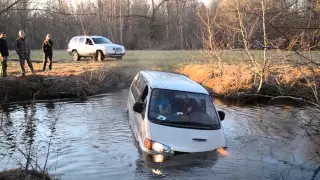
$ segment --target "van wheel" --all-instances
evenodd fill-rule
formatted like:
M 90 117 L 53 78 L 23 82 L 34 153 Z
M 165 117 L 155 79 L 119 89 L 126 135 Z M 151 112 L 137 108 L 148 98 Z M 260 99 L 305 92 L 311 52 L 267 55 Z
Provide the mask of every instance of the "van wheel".
M 116 60 L 122 60 L 122 56 L 118 57 L 116 57 Z
M 80 57 L 77 51 L 75 50 L 73 51 L 72 52 L 72 56 L 74 61 L 79 61 Z
M 103 51 L 97 51 L 96 58 L 97 56 L 96 60 L 97 58 L 97 61 L 101 61 L 101 63 L 104 59 L 105 58 L 103 53 L 101 52 Z

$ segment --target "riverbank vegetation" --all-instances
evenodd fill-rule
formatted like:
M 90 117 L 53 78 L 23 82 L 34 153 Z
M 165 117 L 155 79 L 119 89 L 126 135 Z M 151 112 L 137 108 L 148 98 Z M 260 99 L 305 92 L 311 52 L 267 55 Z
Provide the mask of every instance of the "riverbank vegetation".
M 226 64 L 221 68 L 217 65 L 211 66 L 207 64 L 191 64 L 182 66 L 175 71 L 186 75 L 197 82 L 205 86 L 208 90 L 212 92 L 215 97 L 218 97 L 231 100 L 238 100 L 243 101 L 255 99 L 282 100 L 291 100 L 311 103 L 312 104 L 318 106 L 318 102 L 320 95 L 316 87 L 320 87 L 320 70 L 319 68 L 312 70 L 306 67 L 295 67 L 288 65 L 275 65 L 269 68 L 264 77 L 264 83 L 261 89 L 257 93 L 259 86 L 259 82 L 252 66 L 242 63 L 232 65 Z
M 0 180 L 51 180 L 50 176 L 44 173 L 39 172 L 32 170 L 28 170 L 26 171 L 22 169 L 14 169 L 12 170 L 0 172 Z
M 18 63 L 13 62 L 8 65 L 8 68 L 9 77 L 5 78 L 0 78 L 0 100 L 6 102 L 10 101 L 29 100 L 34 98 L 39 99 L 66 98 L 70 98 L 77 97 L 84 98 L 87 96 L 102 93 L 106 91 L 106 89 L 111 88 L 117 84 L 120 78 L 116 71 L 117 67 L 105 63 L 91 62 L 67 63 L 54 63 L 52 71 L 41 72 L 36 70 L 36 74 L 31 74 L 31 71 L 26 77 L 19 77 L 20 71 Z M 42 69 L 42 63 L 34 63 L 35 69 Z

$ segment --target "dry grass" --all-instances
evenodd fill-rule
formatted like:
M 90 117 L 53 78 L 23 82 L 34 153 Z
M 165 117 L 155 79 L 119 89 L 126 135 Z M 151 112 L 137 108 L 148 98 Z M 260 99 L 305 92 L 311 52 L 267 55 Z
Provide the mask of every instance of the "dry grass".
M 28 170 L 30 171 L 25 171 L 21 169 L 13 169 L 15 170 L 3 171 L 5 172 L 0 172 L 0 180 L 50 180 L 51 178 L 46 174 L 41 173 L 34 171 Z
M 54 76 L 67 76 L 78 75 L 84 72 L 97 70 L 97 69 L 102 67 L 106 64 L 105 63 L 97 62 L 76 62 L 78 63 L 72 62 L 59 62 L 53 63 L 53 67 L 52 71 L 48 71 L 48 63 L 47 65 L 46 72 L 42 72 L 42 63 L 37 63 L 33 62 L 33 65 L 37 75 Z M 17 75 L 21 73 L 20 66 L 18 62 L 10 62 L 8 65 L 8 74 L 11 75 Z M 29 68 L 26 62 L 25 67 L 27 71 L 27 72 L 31 73 Z
M 120 76 L 117 72 L 118 67 L 109 65 L 107 63 L 87 62 L 80 62 L 78 63 L 54 63 L 52 71 L 40 72 L 42 65 L 41 63 L 33 63 L 34 67 L 36 70 L 36 74 L 34 75 L 29 72 L 26 77 L 19 77 L 15 75 L 20 74 L 20 70 L 17 63 L 9 65 L 8 71 L 9 77 L 0 79 L 0 100 L 7 101 L 11 101 L 26 100 L 34 98 L 39 99 L 75 97 L 79 97 L 83 98 L 89 95 L 92 95 L 104 92 L 111 87 L 118 83 Z M 28 69 L 26 64 L 26 69 Z
M 178 72 L 186 75 L 197 82 L 202 84 L 218 96 L 226 98 L 238 98 L 245 94 L 253 94 L 257 91 L 258 82 L 255 82 L 255 74 L 252 67 L 246 64 L 230 65 L 225 65 L 221 71 L 218 67 L 212 67 L 211 65 L 203 64 L 191 64 L 189 65 L 183 66 L 177 70 Z M 265 83 L 261 92 L 260 93 L 264 95 L 277 96 L 289 96 L 302 97 L 308 99 L 314 100 L 315 97 L 311 87 L 315 85 L 318 87 L 320 86 L 320 68 L 316 68 L 312 71 L 306 67 L 294 67 L 287 65 L 277 65 L 270 68 L 266 75 Z M 306 80 L 312 80 L 309 82 Z

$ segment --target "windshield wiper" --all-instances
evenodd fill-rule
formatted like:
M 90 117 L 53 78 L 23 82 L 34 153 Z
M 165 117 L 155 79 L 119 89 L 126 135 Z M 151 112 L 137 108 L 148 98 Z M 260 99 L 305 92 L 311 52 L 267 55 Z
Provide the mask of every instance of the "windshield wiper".
M 167 121 L 157 121 L 158 124 L 164 125 L 177 126 L 182 127 L 186 127 L 199 128 L 210 129 L 215 128 L 214 125 L 205 124 L 196 122 L 192 122 L 180 121 L 169 121 L 165 120 Z
M 171 123 L 173 123 L 183 125 L 189 125 L 200 126 L 211 127 L 213 126 L 209 124 L 205 124 L 196 122 L 180 121 L 175 121 Z

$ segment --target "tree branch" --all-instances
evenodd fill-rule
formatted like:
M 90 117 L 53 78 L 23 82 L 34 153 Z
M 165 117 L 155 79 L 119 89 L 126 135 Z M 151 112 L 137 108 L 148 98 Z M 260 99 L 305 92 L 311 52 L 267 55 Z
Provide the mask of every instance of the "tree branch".
M 15 1 L 10 5 L 4 9 L 5 10 L 0 11 L 0 15 L 5 12 L 7 11 L 15 5 L 21 1 L 23 0 L 17 0 Z
M 269 104 L 270 103 L 275 100 L 281 99 L 285 99 L 299 101 L 307 103 L 311 105 L 313 105 L 320 109 L 320 104 L 317 103 L 307 99 L 299 97 L 289 96 L 272 96 L 268 95 L 256 94 L 244 94 L 244 95 L 249 97 L 252 96 L 259 97 L 270 98 Z
M 90 16 L 95 16 L 98 14 L 96 13 L 69 13 L 58 11 L 54 11 L 47 9 L 36 8 L 28 9 L 18 8 L 14 8 L 16 9 L 11 9 L 11 11 L 22 11 L 26 10 L 35 11 L 41 11 L 53 14 L 57 14 L 71 16 L 85 15 Z M 146 15 L 132 14 L 128 14 L 130 15 L 126 15 L 118 16 L 120 15 L 114 16 L 105 16 L 103 17 L 114 18 L 121 18 L 119 17 L 126 18 L 134 17 L 139 18 L 144 18 L 149 19 L 150 17 Z

